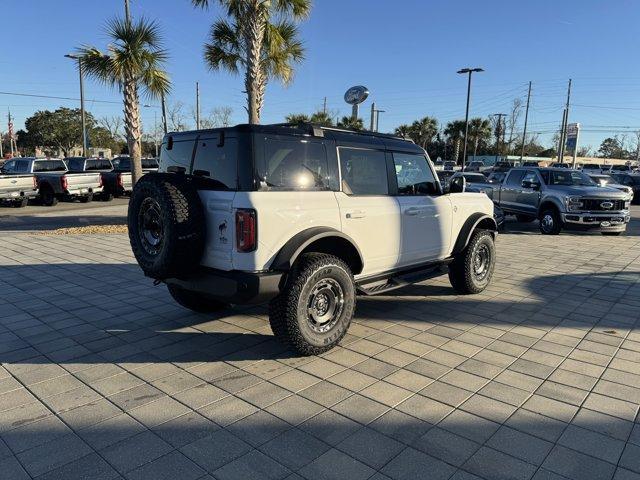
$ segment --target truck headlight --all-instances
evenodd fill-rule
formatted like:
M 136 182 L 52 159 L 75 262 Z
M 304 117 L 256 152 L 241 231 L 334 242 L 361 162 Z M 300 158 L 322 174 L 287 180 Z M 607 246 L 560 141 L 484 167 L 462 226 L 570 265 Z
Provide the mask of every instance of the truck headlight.
M 565 199 L 568 211 L 576 211 L 580 210 L 583 206 L 583 203 L 581 198 L 580 197 L 572 196 L 566 196 Z

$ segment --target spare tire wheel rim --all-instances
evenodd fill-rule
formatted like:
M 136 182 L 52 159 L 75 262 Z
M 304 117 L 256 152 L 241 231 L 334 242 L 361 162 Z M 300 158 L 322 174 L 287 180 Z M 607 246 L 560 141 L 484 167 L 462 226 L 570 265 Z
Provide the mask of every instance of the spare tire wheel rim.
M 307 321 L 311 329 L 318 333 L 325 333 L 332 329 L 338 321 L 342 312 L 344 305 L 344 293 L 342 288 L 336 280 L 330 278 L 326 278 L 318 281 L 313 287 L 307 301 Z
M 480 243 L 476 248 L 473 255 L 473 272 L 476 280 L 480 281 L 484 281 L 488 274 L 490 270 L 491 260 L 491 253 L 488 245 L 484 243 Z
M 158 254 L 161 248 L 164 237 L 164 224 L 159 203 L 154 198 L 146 197 L 142 203 L 138 215 L 138 227 L 139 235 L 142 245 L 146 252 L 152 255 Z

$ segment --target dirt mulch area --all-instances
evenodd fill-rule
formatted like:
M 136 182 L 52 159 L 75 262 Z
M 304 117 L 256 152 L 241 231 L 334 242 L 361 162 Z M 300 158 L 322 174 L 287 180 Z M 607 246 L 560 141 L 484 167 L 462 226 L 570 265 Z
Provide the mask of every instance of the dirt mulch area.
M 93 226 L 72 227 L 41 231 L 34 234 L 39 235 L 80 235 L 103 234 L 124 234 L 128 233 L 128 229 L 126 225 L 91 225 Z

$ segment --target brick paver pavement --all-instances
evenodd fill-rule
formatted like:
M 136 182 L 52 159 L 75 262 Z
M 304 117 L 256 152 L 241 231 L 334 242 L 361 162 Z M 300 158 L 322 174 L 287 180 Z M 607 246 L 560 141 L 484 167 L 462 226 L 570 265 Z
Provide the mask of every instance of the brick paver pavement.
M 133 261 L 125 235 L 83 236 L 44 236 L 16 234 L 2 236 L 0 267 L 0 479 L 245 479 L 513 479 L 640 479 L 640 426 L 636 425 L 640 394 L 640 239 L 636 234 L 616 238 L 563 234 L 554 238 L 523 232 L 502 234 L 498 242 L 499 259 L 492 287 L 479 296 L 456 297 L 444 277 L 378 297 L 360 298 L 354 323 L 341 346 L 320 357 L 293 357 L 271 335 L 264 307 L 231 309 L 217 316 L 194 314 L 174 304 L 163 286 L 154 287 Z

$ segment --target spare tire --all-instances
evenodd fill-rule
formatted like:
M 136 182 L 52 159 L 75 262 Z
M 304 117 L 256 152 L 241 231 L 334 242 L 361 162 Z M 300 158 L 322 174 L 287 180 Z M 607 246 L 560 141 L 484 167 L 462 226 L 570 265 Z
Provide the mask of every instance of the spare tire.
M 198 267 L 204 250 L 206 229 L 203 207 L 196 189 L 189 179 L 182 175 L 167 173 L 150 173 L 142 177 L 134 187 L 128 207 L 128 227 L 130 243 L 136 259 L 146 275 L 160 280 L 171 277 L 176 277 L 192 272 Z

